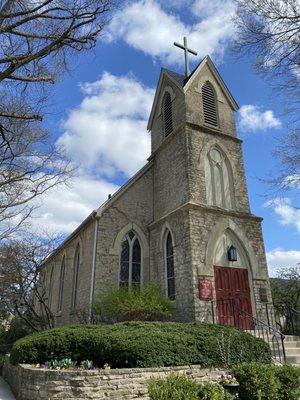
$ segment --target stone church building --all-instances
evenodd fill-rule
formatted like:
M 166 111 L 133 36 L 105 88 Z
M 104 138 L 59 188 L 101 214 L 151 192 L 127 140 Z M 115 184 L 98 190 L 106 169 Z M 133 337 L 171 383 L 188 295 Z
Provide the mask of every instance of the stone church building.
M 250 210 L 243 160 L 242 142 L 237 136 L 234 112 L 238 110 L 238 105 L 208 55 L 202 61 L 189 78 L 162 68 L 148 124 L 152 144 L 151 153 L 144 167 L 86 219 L 53 253 L 42 266 L 41 273 L 47 289 L 48 301 L 57 325 L 76 322 L 76 309 L 85 310 L 90 316 L 93 303 L 99 301 L 105 292 L 115 287 L 139 286 L 152 281 L 159 282 L 169 297 L 176 300 L 181 320 L 215 321 L 225 324 L 236 325 L 235 314 L 230 305 L 233 301 L 236 308 L 245 316 L 265 318 L 266 304 L 272 302 L 261 225 L 262 219 L 252 214 Z

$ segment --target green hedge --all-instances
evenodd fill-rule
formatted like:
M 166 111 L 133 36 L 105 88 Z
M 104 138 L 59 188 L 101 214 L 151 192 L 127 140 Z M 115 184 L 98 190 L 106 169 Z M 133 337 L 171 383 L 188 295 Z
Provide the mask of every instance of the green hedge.
M 289 365 L 279 366 L 271 365 L 273 366 L 257 363 L 245 363 L 236 367 L 237 379 L 240 384 L 239 396 L 241 400 L 299 400 L 300 396 L 300 368 Z
M 269 346 L 264 341 L 257 339 L 245 332 L 228 327 L 198 323 L 150 322 L 127 322 L 111 325 L 90 325 L 68 326 L 40 332 L 31 335 L 17 341 L 12 349 L 10 359 L 13 364 L 20 363 L 36 363 L 59 359 L 70 358 L 78 363 L 87 359 L 91 360 L 100 367 L 107 363 L 113 368 L 136 367 L 176 366 L 194 364 L 200 364 L 204 367 L 213 367 L 224 366 L 244 362 L 258 361 L 267 363 L 271 363 L 271 354 Z
M 258 363 L 245 363 L 236 366 L 237 378 L 240 384 L 239 395 L 239 400 L 300 400 L 300 368 L 289 365 L 280 366 Z M 164 379 L 157 379 L 153 378 L 149 380 L 148 391 L 151 400 L 216 400 L 232 400 L 236 398 L 225 391 L 223 387 L 218 384 L 206 383 L 199 385 L 193 379 L 180 375 L 171 374 L 170 376 Z

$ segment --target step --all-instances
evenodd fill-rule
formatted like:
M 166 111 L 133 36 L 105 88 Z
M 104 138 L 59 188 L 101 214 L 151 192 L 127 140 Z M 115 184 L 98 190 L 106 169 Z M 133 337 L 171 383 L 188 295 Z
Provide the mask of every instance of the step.
M 285 348 L 293 348 L 297 349 L 300 348 L 300 341 L 298 342 L 290 341 L 292 342 L 285 342 L 284 340 L 285 346 Z
M 296 342 L 300 341 L 300 337 L 296 335 L 285 335 L 285 342 L 296 341 L 298 341 Z
M 294 349 L 289 349 L 285 348 L 285 352 L 288 357 L 290 355 L 295 356 L 300 356 L 300 348 Z
M 284 335 L 284 343 L 286 358 L 286 363 L 297 366 L 300 366 L 300 337 L 295 335 Z M 279 336 L 278 340 L 272 340 L 274 334 L 265 332 L 264 333 L 254 330 L 248 330 L 247 332 L 251 334 L 252 336 L 263 339 L 270 345 L 272 351 L 273 357 L 278 358 L 278 357 L 282 358 L 281 345 L 281 341 Z M 278 351 L 277 347 L 277 342 L 280 348 Z
M 286 355 L 286 362 L 289 364 L 300 364 L 300 356 L 294 356 Z

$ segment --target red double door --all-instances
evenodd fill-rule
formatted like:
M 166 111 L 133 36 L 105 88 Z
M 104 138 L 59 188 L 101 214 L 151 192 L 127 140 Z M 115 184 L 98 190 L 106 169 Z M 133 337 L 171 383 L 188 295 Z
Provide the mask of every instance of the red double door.
M 244 329 L 253 329 L 252 311 L 250 289 L 249 284 L 248 269 L 234 268 L 216 266 L 214 267 L 215 277 L 216 305 L 217 310 L 218 322 L 223 325 L 235 326 Z

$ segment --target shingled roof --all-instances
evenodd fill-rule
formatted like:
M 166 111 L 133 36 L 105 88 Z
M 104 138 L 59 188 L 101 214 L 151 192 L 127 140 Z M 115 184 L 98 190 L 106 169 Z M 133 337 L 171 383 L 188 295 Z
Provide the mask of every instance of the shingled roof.
M 181 74 L 175 72 L 165 68 L 162 68 L 162 72 L 165 72 L 170 76 L 183 88 L 187 80 L 185 76 Z

